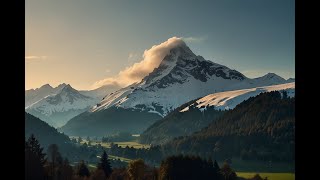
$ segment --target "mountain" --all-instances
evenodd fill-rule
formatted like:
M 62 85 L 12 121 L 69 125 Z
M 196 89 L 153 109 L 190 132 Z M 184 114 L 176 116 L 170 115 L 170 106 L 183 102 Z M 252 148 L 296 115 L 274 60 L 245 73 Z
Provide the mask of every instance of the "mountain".
M 54 94 L 60 91 L 66 84 L 64 83 L 54 88 L 48 84 L 46 84 L 42 86 L 39 88 L 27 90 L 25 92 L 25 107 L 29 106 L 34 103 L 46 97 L 47 96 Z
M 183 112 L 188 111 L 190 106 L 192 105 L 200 109 L 201 110 L 208 108 L 206 107 L 214 106 L 215 109 L 220 110 L 226 110 L 233 109 L 237 105 L 245 100 L 246 100 L 251 97 L 257 96 L 259 94 L 263 92 L 280 91 L 286 91 L 288 96 L 293 97 L 295 94 L 295 84 L 294 82 L 292 83 L 288 83 L 276 85 L 259 87 L 254 88 L 229 91 L 210 94 L 199 99 L 195 102 L 197 104 L 192 104 L 182 109 L 180 112 Z
M 109 108 L 109 107 L 114 106 L 127 109 L 129 108 L 143 110 L 147 110 L 150 112 L 156 113 L 163 117 L 182 104 L 191 100 L 216 92 L 220 92 L 239 89 L 249 88 L 286 83 L 286 80 L 273 73 L 269 73 L 261 78 L 249 79 L 239 72 L 228 68 L 228 67 L 206 60 L 202 56 L 197 56 L 188 48 L 184 42 L 171 50 L 169 54 L 163 59 L 158 68 L 155 69 L 139 83 L 130 86 L 132 87 L 120 90 L 108 95 L 99 103 L 100 105 L 90 110 L 93 112 Z
M 139 142 L 145 144 L 157 145 L 166 143 L 176 137 L 190 135 L 195 132 L 209 125 L 213 121 L 218 118 L 225 113 L 225 111 L 215 110 L 214 107 L 209 107 L 202 111 L 197 108 L 193 105 L 189 105 L 189 103 L 195 104 L 195 101 L 191 101 L 181 106 L 160 120 L 156 122 L 149 127 L 141 134 L 139 138 Z M 188 111 L 180 112 L 184 107 L 190 107 Z
M 231 91 L 221 92 L 208 95 L 189 102 L 179 107 L 162 119 L 156 122 L 140 135 L 140 142 L 147 144 L 153 144 L 153 145 L 166 143 L 176 137 L 181 136 L 185 136 L 190 135 L 194 132 L 198 131 L 210 124 L 213 121 L 221 116 L 225 111 L 223 110 L 229 110 L 234 108 L 240 103 L 263 92 L 280 91 L 286 91 L 289 97 L 293 97 L 295 92 L 295 83 L 288 83 L 277 85 L 269 86 L 247 89 Z
M 165 144 L 162 148 L 167 150 L 167 153 L 178 153 L 199 154 L 203 156 L 211 155 L 218 159 L 232 158 L 235 157 L 245 160 L 257 160 L 269 162 L 280 161 L 294 162 L 295 132 L 295 97 L 290 98 L 285 91 L 274 91 L 262 93 L 255 97 L 251 97 L 238 105 L 233 109 L 227 112 L 219 118 L 214 121 L 207 127 L 189 136 L 183 137 L 179 137 Z
M 286 83 L 287 81 L 283 78 L 274 73 L 267 73 L 267 74 L 261 77 L 255 78 L 251 80 L 256 84 L 254 85 L 258 85 L 255 87 L 262 86 L 268 86 L 278 84 Z
M 91 90 L 80 90 L 79 92 L 84 95 L 87 96 L 94 98 L 97 98 L 99 101 L 108 94 L 120 89 L 121 89 L 121 86 L 120 86 L 116 84 L 112 84 L 110 85 L 105 85 L 95 89 Z
M 129 110 L 121 108 L 112 107 L 100 112 L 95 113 L 85 112 L 73 118 L 65 125 L 58 129 L 63 132 L 70 136 L 97 136 L 101 137 L 103 136 L 115 134 L 121 132 L 129 132 L 132 134 L 139 134 L 156 121 L 162 118 L 157 114 L 131 109 Z
M 287 79 L 288 84 L 290 82 L 295 82 L 295 78 L 291 78 Z
M 49 146 L 49 145 L 54 144 L 58 145 L 59 151 L 64 158 L 69 158 L 67 159 L 71 162 L 75 162 L 80 160 L 79 159 L 87 160 L 91 160 L 93 159 L 88 157 L 94 152 L 90 151 L 85 151 L 77 146 L 76 144 L 72 143 L 68 136 L 64 134 L 59 132 L 53 127 L 47 124 L 47 123 L 40 119 L 28 113 L 25 113 L 25 140 L 26 140 L 33 134 L 40 144 L 44 149 L 43 152 L 46 153 Z
M 46 148 L 51 144 L 55 144 L 62 145 L 66 143 L 70 143 L 70 141 L 69 137 L 59 132 L 54 128 L 50 126 L 45 122 L 37 118 L 30 114 L 26 113 L 25 114 L 25 138 L 28 139 L 33 133 L 37 140 L 38 139 L 41 145 Z
M 87 110 L 91 107 L 98 102 L 98 100 L 81 94 L 76 90 L 69 85 L 66 85 L 59 91 L 54 94 L 49 95 L 34 103 L 26 107 L 25 111 L 35 116 L 40 118 L 49 124 L 55 127 L 59 127 L 65 124 L 69 120 L 79 114 Z
M 115 126 L 117 123 L 117 118 L 106 117 L 100 118 L 96 113 L 102 114 L 98 111 L 104 111 L 112 107 L 120 108 L 124 111 L 137 111 L 156 114 L 162 118 L 181 105 L 191 100 L 213 93 L 261 86 L 278 84 L 287 82 L 274 74 L 272 75 L 269 74 L 264 77 L 253 79 L 249 79 L 239 72 L 224 66 L 205 59 L 200 56 L 196 56 L 182 40 L 181 42 L 171 49 L 167 55 L 163 59 L 158 67 L 153 70 L 150 74 L 143 78 L 141 82 L 133 84 L 109 94 L 103 98 L 101 102 L 84 114 L 88 120 L 84 123 L 84 118 L 76 117 L 81 120 L 81 125 L 74 125 L 78 122 L 73 118 L 73 127 L 68 123 L 61 129 L 67 129 L 75 133 L 84 128 L 92 125 L 99 126 L 98 124 L 103 124 L 107 121 L 117 128 L 121 130 L 121 125 Z M 145 125 L 139 129 L 145 129 L 149 126 Z

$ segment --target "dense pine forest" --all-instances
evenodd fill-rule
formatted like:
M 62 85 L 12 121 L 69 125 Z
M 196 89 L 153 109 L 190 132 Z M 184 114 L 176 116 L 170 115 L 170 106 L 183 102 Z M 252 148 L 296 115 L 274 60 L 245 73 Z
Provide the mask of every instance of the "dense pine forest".
M 291 98 L 287 97 L 286 92 L 276 92 L 263 93 L 256 97 L 250 98 L 240 104 L 234 109 L 225 113 L 222 117 L 212 122 L 209 126 L 190 136 L 183 137 L 179 137 L 172 141 L 166 144 L 164 149 L 169 149 L 170 153 L 197 154 L 203 157 L 212 157 L 218 159 L 223 159 L 235 157 L 239 157 L 245 160 L 278 161 L 294 162 L 294 147 L 295 143 L 294 139 L 295 129 L 295 98 Z

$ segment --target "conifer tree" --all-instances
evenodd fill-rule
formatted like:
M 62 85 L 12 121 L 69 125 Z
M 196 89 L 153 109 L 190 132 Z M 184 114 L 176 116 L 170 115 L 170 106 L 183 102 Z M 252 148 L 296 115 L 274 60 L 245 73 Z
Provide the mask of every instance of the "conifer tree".
M 104 172 L 107 178 L 108 177 L 111 175 L 112 171 L 112 169 L 109 161 L 108 156 L 105 150 L 104 151 L 101 157 L 100 162 L 98 165 L 98 169 L 102 169 Z
M 78 168 L 77 176 L 78 175 L 81 177 L 85 177 L 83 176 L 89 177 L 90 175 L 89 169 L 88 168 L 84 162 L 83 160 L 82 160 L 79 165 Z
M 46 161 L 45 156 L 47 154 L 43 153 L 43 149 L 40 145 L 39 141 L 37 140 L 33 134 L 31 134 L 31 135 L 25 143 L 26 148 L 28 148 L 30 152 L 34 153 L 40 160 L 42 166 L 44 165 Z

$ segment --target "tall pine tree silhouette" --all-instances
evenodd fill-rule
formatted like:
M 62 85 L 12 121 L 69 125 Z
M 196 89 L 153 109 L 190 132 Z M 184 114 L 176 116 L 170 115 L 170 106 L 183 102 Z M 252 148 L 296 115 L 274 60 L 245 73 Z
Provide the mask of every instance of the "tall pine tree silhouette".
M 40 160 L 42 166 L 44 165 L 46 161 L 45 156 L 47 154 L 43 153 L 43 149 L 40 145 L 39 141 L 35 138 L 34 134 L 30 134 L 32 135 L 30 136 L 25 144 L 26 148 L 28 148 L 28 150 L 36 155 Z
M 108 155 L 107 155 L 106 151 L 104 151 L 101 157 L 100 162 L 99 164 L 98 162 L 98 169 L 102 169 L 104 172 L 107 178 L 108 177 L 111 175 L 112 171 L 112 169 L 110 163 L 108 159 Z
M 84 176 L 88 177 L 90 176 L 90 172 L 88 168 L 84 162 L 83 159 L 78 166 L 78 170 L 77 174 L 81 177 L 85 177 Z

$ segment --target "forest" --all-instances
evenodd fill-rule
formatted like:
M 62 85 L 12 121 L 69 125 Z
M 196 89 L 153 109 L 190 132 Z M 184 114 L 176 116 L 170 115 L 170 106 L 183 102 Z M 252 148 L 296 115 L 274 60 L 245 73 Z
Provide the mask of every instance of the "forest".
M 131 161 L 126 167 L 116 168 L 112 167 L 106 151 L 103 151 L 95 169 L 90 169 L 85 161 L 81 160 L 75 165 L 71 165 L 67 158 L 64 158 L 59 151 L 59 147 L 55 144 L 49 145 L 46 154 L 38 141 L 32 134 L 25 143 L 25 180 L 56 180 L 103 180 L 107 179 L 112 180 L 148 180 L 152 179 L 157 180 L 176 180 L 187 179 L 194 180 L 201 179 L 205 180 L 209 179 L 222 180 L 230 180 L 245 179 L 238 176 L 230 166 L 227 161 L 220 168 L 216 160 L 212 162 L 212 159 L 203 159 L 198 156 L 185 156 L 181 155 L 177 156 L 170 156 L 162 160 L 160 167 L 151 166 L 146 164 L 143 159 L 136 159 Z M 248 179 L 253 180 L 264 180 L 257 173 L 255 176 Z

